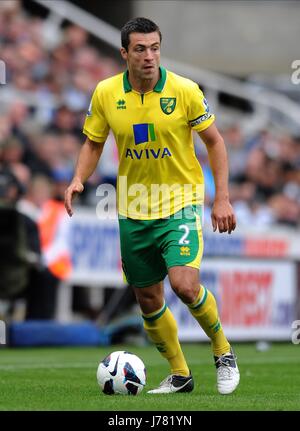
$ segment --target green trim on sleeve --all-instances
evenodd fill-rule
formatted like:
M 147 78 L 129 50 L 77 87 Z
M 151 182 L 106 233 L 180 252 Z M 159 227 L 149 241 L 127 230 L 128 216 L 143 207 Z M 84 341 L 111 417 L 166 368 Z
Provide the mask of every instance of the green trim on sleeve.
M 87 136 L 90 140 L 98 143 L 104 143 L 106 141 L 107 137 L 103 138 L 105 137 L 99 137 L 95 136 L 85 129 L 83 129 L 83 134 Z

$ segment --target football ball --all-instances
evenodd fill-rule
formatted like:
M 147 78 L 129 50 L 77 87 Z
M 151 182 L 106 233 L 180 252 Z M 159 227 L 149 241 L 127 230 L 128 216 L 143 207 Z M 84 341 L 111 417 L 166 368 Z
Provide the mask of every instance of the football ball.
M 97 371 L 97 380 L 100 387 L 103 392 L 108 395 L 118 394 L 129 395 L 138 395 L 143 389 L 146 383 L 146 369 L 144 363 L 138 356 L 126 351 L 116 351 L 111 353 L 100 362 Z
M 100 387 L 103 392 L 108 395 L 118 394 L 129 395 L 138 395 L 143 389 L 146 383 L 146 369 L 142 360 L 132 353 L 125 351 L 116 351 L 111 353 L 100 362 L 97 371 L 97 380 Z

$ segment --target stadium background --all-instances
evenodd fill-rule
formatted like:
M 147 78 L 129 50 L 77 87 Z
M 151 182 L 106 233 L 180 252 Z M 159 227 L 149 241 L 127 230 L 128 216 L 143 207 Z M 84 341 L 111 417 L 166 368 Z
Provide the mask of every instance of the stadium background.
M 268 349 L 270 341 L 284 341 L 292 345 L 293 322 L 300 318 L 299 296 L 300 292 L 300 84 L 292 83 L 293 61 L 299 59 L 299 28 L 300 6 L 298 2 L 138 1 L 100 3 L 76 1 L 71 2 L 55 1 L 0 1 L 0 58 L 5 64 L 5 83 L 0 84 L 0 184 L 1 222 L 0 311 L 2 344 L 7 346 L 74 345 L 100 346 L 118 342 L 146 345 L 140 317 L 129 288 L 124 285 L 120 267 L 117 221 L 101 219 L 101 198 L 97 193 L 98 184 L 116 184 L 117 158 L 113 137 L 109 137 L 103 157 L 76 205 L 76 214 L 70 221 L 65 214 L 62 203 L 63 192 L 71 177 L 79 148 L 84 138 L 80 129 L 96 82 L 125 69 L 118 55 L 119 30 L 125 21 L 134 16 L 148 16 L 158 23 L 163 33 L 162 64 L 198 82 L 214 110 L 229 153 L 231 199 L 237 215 L 238 229 L 230 236 L 212 233 L 209 211 L 215 193 L 205 148 L 195 135 L 197 152 L 206 178 L 205 251 L 202 269 L 202 281 L 216 294 L 224 327 L 231 341 L 259 341 L 258 348 Z M 207 341 L 205 334 L 201 332 L 166 284 L 167 300 L 179 323 L 180 338 L 184 341 Z M 24 224 L 25 243 L 17 233 Z M 14 214 L 14 207 L 23 215 L 21 219 Z

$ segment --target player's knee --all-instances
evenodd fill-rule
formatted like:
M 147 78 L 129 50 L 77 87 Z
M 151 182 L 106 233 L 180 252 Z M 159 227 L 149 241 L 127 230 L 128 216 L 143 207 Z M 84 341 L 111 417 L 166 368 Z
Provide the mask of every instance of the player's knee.
M 135 289 L 135 293 L 137 301 L 139 304 L 141 308 L 144 313 L 149 313 L 153 312 L 157 310 L 163 306 L 164 299 L 162 294 L 161 293 L 161 292 L 156 289 L 150 290 L 152 289 L 144 288 L 146 289 L 140 288 L 142 289 Z
M 192 303 L 197 295 L 197 293 L 199 289 L 199 284 L 189 280 L 181 279 L 182 280 L 177 280 L 172 283 L 172 288 L 176 294 L 183 302 L 188 303 Z

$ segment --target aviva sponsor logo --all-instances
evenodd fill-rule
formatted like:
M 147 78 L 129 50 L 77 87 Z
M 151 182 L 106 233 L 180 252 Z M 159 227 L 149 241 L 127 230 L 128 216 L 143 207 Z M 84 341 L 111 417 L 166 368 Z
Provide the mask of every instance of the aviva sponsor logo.
M 153 158 L 155 159 L 167 157 L 171 157 L 172 155 L 170 151 L 166 146 L 164 149 L 160 148 L 156 150 L 154 149 L 140 149 L 142 150 L 131 149 L 127 148 L 125 157 L 128 158 L 141 160 L 139 159 L 148 159 Z
M 133 126 L 134 140 L 136 145 L 149 142 L 152 142 L 156 140 L 156 137 L 154 128 L 154 124 L 150 123 L 144 123 L 140 124 L 134 124 Z
M 168 147 L 155 149 L 151 148 L 144 148 L 139 150 L 135 149 L 127 148 L 126 151 L 125 157 L 128 158 L 140 160 L 141 159 L 161 159 L 165 157 L 171 157 L 172 155 Z M 141 124 L 134 124 L 133 129 L 134 139 L 135 145 L 152 142 L 156 141 L 156 136 L 154 126 L 154 124 L 150 123 L 143 123 Z

